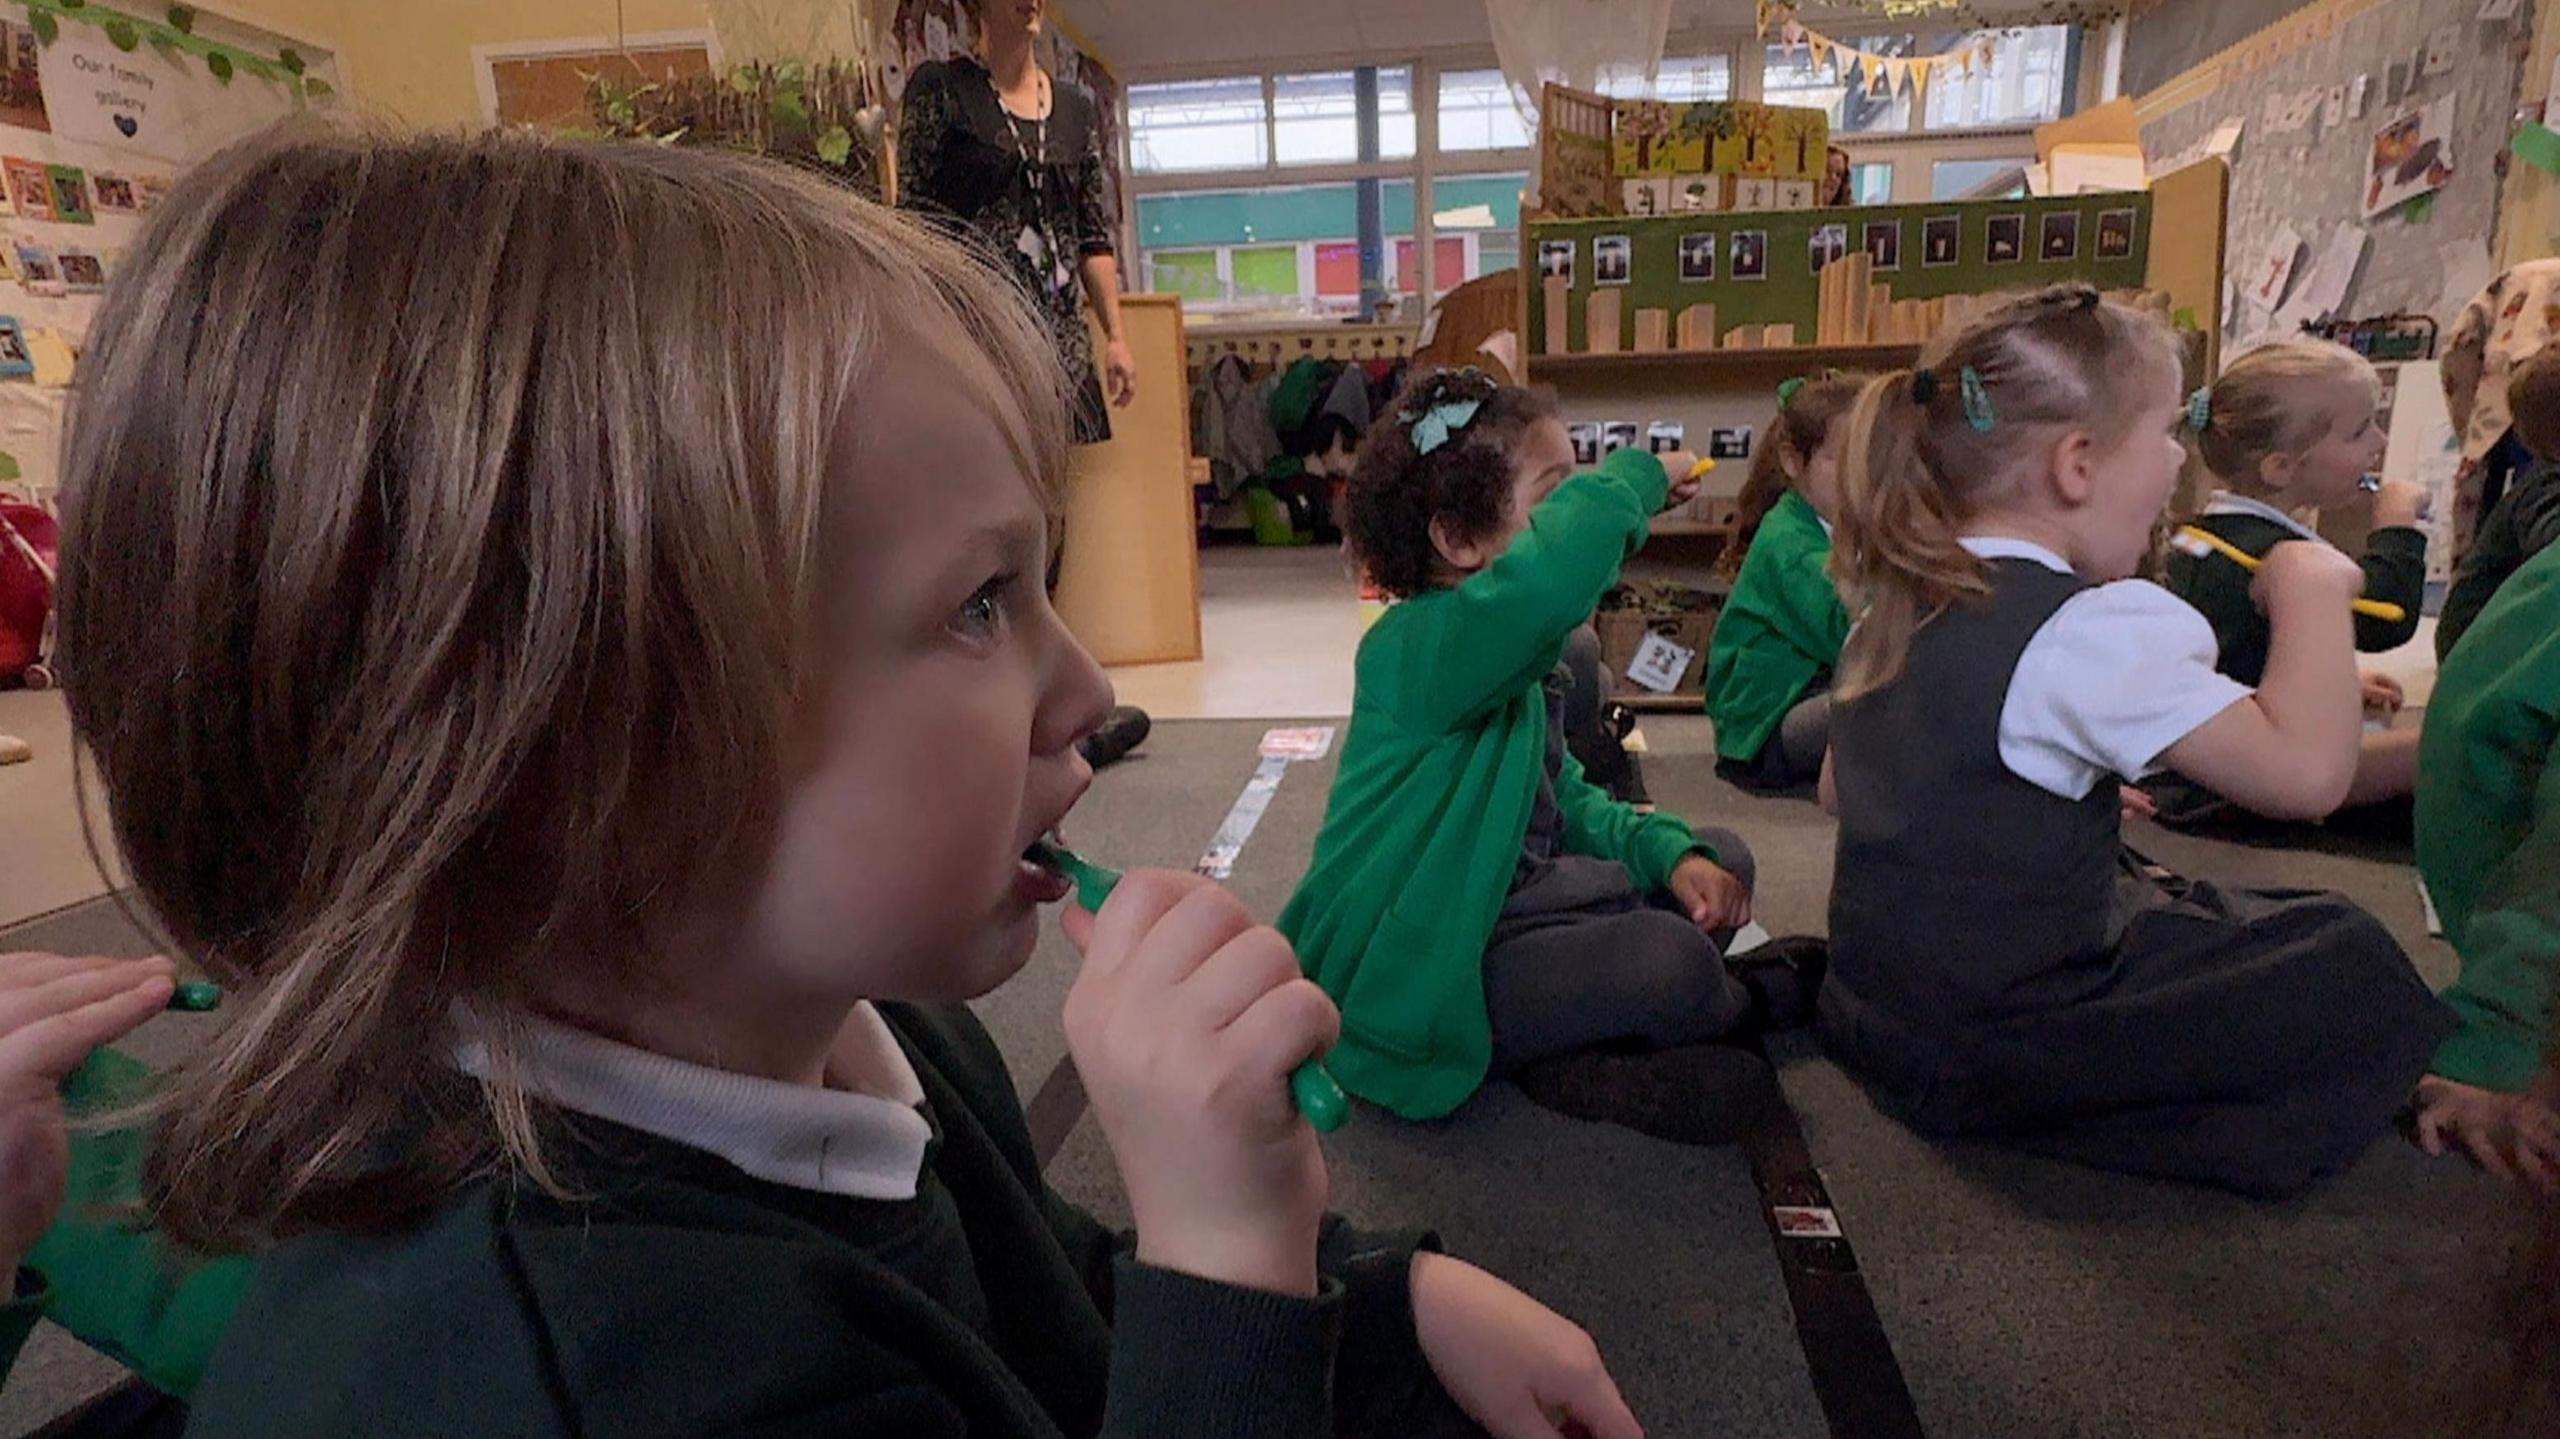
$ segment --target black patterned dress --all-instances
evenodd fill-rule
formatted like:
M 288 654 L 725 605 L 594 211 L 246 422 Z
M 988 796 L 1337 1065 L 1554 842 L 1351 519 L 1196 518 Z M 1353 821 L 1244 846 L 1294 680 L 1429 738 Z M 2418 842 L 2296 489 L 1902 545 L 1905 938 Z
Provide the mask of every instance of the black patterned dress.
M 1052 85 L 1052 111 L 1045 123 L 1015 118 L 1004 110 L 988 70 L 971 57 L 919 66 L 903 93 L 899 138 L 900 204 L 950 223 L 1014 276 L 1048 324 L 1066 375 L 1077 444 L 1108 440 L 1111 430 L 1087 323 L 1079 271 L 1084 258 L 1116 253 L 1093 112 L 1087 95 L 1068 85 Z

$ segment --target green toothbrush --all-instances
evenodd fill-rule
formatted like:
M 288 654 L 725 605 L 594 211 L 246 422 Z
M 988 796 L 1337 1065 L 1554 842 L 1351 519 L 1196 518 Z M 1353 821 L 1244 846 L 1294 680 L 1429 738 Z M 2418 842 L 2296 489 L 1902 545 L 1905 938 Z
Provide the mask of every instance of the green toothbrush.
M 207 1012 L 219 1007 L 224 992 L 214 983 L 199 981 L 178 983 L 165 1006 L 167 1010 L 187 1012 Z
M 1290 1076 L 1291 1091 L 1297 1106 L 1313 1128 L 1325 1134 L 1338 1129 L 1348 1118 L 1348 1100 L 1343 1090 L 1319 1059 L 1310 1059 L 1296 1068 Z M 1097 914 L 1122 877 L 1121 872 L 1089 862 L 1058 843 L 1044 843 L 1034 847 L 1034 859 L 1057 870 L 1076 885 L 1078 905 Z

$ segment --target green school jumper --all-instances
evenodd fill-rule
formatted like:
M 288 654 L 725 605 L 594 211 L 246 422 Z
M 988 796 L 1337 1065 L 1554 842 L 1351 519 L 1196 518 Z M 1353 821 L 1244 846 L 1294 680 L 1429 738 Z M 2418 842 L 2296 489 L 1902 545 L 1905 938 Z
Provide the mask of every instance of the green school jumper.
M 1368 1239 L 1329 1219 L 1323 1235 L 1323 1293 L 1304 1299 L 1218 1284 L 1135 1263 L 1128 1243 L 1046 1188 L 1002 1056 L 965 1008 L 878 1007 L 915 1069 L 933 1134 L 911 1199 L 869 1199 L 759 1179 L 708 1151 L 579 1114 L 552 1128 L 552 1159 L 572 1199 L 496 1176 L 471 1183 L 412 1223 L 386 1231 L 305 1233 L 267 1252 L 195 1398 L 188 1433 L 201 1439 L 443 1439 L 447 1436 L 876 1436 L 880 1439 L 1040 1439 L 1193 1435 L 1238 1439 L 1329 1439 L 1336 1434 L 1439 1434 L 1412 1416 L 1455 1413 L 1420 1355 L 1407 1276 L 1420 1236 Z
M 1789 490 L 1768 513 L 1753 541 L 1710 641 L 1705 707 L 1714 724 L 1718 751 L 1723 758 L 1745 763 L 1756 759 L 1787 714 L 1822 672 L 1836 665 L 1851 623 L 1828 570 L 1833 543 L 1817 512 L 1801 495 Z
M 2164 585 L 2206 615 L 2217 637 L 2220 672 L 2253 687 L 2262 682 L 2271 640 L 2270 623 L 2250 595 L 2253 574 L 2219 553 L 2200 557 L 2172 546 L 2167 559 Z M 2413 526 L 2388 526 L 2371 531 L 2361 563 L 2366 577 L 2363 596 L 2401 606 L 2405 616 L 2396 622 L 2358 613 L 2354 620 L 2355 645 L 2360 652 L 2375 653 L 2399 647 L 2414 636 L 2422 618 L 2426 562 L 2426 536 Z M 2318 537 L 2264 503 L 2218 494 L 2195 524 L 2261 560 L 2278 543 Z
M 1410 1118 L 1450 1113 L 1484 1081 L 1492 1046 L 1482 982 L 1484 952 L 1513 877 L 1547 758 L 1543 685 L 1571 631 L 1586 621 L 1666 498 L 1667 475 L 1651 454 L 1622 449 L 1595 471 L 1572 477 L 1532 513 L 1528 527 L 1496 561 L 1456 586 L 1416 596 L 1389 609 L 1364 636 L 1356 662 L 1354 711 L 1310 868 L 1278 922 L 1310 975 L 1342 1006 L 1342 1035 L 1327 1064 L 1348 1090 Z M 1642 815 L 1590 784 L 1569 754 L 1555 783 L 1568 852 L 1622 862 L 1639 890 L 1660 890 L 1684 855 L 1703 851 L 1689 825 L 1669 814 Z
M 2438 1050 L 2432 1070 L 2449 1079 L 2506 1092 L 2523 1090 L 2552 1045 L 2555 971 L 2560 971 L 2560 765 L 2553 762 L 2560 735 L 2560 545 L 2524 564 L 2498 591 L 2443 666 L 2425 713 L 2416 809 L 2417 860 L 2449 940 L 2462 958 L 2459 981 L 2442 996 L 2460 1017 L 2460 1027 Z
M 203 1261 L 176 1251 L 154 1232 L 133 1226 L 120 1209 L 136 1202 L 145 1134 L 139 1127 L 72 1135 L 65 1203 L 56 1220 L 28 1253 L 19 1274 L 16 1299 L 0 1312 L 0 1373 L 7 1372 L 39 1318 L 49 1318 L 165 1392 L 184 1398 L 193 1390 L 250 1277 L 250 1262 L 239 1258 Z M 65 1082 L 62 1093 L 73 1114 L 112 1107 L 138 1097 L 147 1068 L 126 1056 L 102 1049 L 92 1054 Z

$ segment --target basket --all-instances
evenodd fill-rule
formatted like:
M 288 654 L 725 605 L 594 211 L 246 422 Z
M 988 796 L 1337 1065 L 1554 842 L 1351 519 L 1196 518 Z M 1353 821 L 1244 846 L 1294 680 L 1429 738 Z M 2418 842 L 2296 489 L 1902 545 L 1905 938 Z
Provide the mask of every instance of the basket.
M 1706 655 L 1720 611 L 1718 596 L 1687 586 L 1656 584 L 1637 588 L 1621 586 L 1609 592 L 1593 621 L 1600 641 L 1602 664 L 1616 693 L 1640 688 L 1627 679 L 1627 672 L 1646 636 L 1653 632 L 1697 655 L 1671 694 L 1703 696 L 1706 670 Z

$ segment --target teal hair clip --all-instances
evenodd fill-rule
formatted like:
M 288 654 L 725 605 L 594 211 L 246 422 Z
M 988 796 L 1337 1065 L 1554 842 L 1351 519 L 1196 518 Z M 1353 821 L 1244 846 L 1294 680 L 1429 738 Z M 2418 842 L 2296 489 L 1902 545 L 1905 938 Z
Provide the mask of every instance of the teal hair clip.
M 1969 365 L 1960 370 L 1959 387 L 1965 416 L 1969 425 L 1977 432 L 1988 432 L 1995 427 L 1996 417 L 1988 391 L 1978 371 Z
M 1471 399 L 1460 401 L 1446 401 L 1434 405 L 1426 412 L 1411 420 L 1411 430 L 1414 447 L 1417 455 L 1428 455 L 1447 443 L 1453 434 L 1463 430 L 1481 409 L 1481 401 Z
M 1314 1130 L 1328 1133 L 1341 1127 L 1348 1117 L 1348 1097 L 1318 1057 L 1301 1063 L 1290 1075 L 1290 1087 L 1295 1103 Z M 1029 858 L 1060 873 L 1075 885 L 1077 905 L 1097 915 L 1122 876 L 1118 871 L 1091 862 L 1054 841 L 1034 845 Z
M 1807 381 L 1804 376 L 1796 376 L 1782 381 L 1778 386 L 1776 392 L 1778 401 L 1782 409 L 1790 405 Z
M 2191 430 L 2200 434 L 2206 431 L 2210 426 L 2212 411 L 2211 388 L 2200 386 L 2193 391 L 2188 399 L 2186 409 L 2186 423 Z

